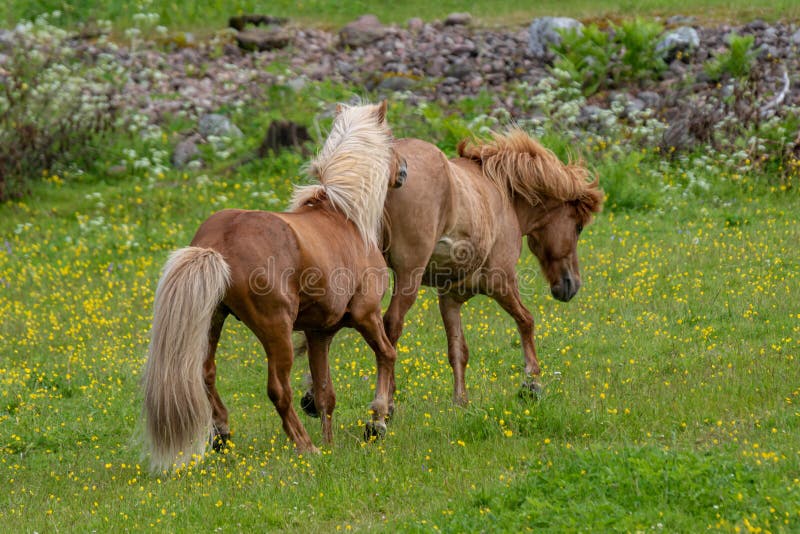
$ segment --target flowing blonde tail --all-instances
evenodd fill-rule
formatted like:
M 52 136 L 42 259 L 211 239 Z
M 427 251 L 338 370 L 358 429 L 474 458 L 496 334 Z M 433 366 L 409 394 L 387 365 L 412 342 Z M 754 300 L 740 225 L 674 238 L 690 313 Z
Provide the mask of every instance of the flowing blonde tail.
M 195 247 L 185 247 L 172 253 L 166 264 L 155 294 L 154 317 L 149 352 L 143 375 L 145 432 L 151 459 L 151 470 L 158 471 L 183 466 L 196 455 L 203 455 L 211 431 L 212 415 L 204 381 L 203 365 L 208 352 L 208 334 L 213 316 L 230 283 L 230 268 L 221 254 L 211 249 Z

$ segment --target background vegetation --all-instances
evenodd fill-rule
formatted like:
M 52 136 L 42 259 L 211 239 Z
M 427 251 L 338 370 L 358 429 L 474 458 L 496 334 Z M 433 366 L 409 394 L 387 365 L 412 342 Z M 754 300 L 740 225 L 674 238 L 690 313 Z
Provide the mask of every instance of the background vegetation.
M 645 119 L 632 125 L 614 123 L 605 136 L 587 136 L 567 128 L 582 98 L 579 85 L 558 85 L 535 97 L 520 88 L 512 98 L 543 113 L 546 120 L 524 124 L 562 157 L 582 155 L 599 175 L 608 196 L 606 209 L 584 233 L 580 245 L 584 286 L 574 301 L 566 305 L 551 299 L 534 258 L 525 253 L 519 265 L 525 301 L 534 313 L 546 395 L 538 401 L 517 396 L 523 366 L 514 322 L 488 299 L 476 298 L 465 307 L 464 320 L 472 357 L 466 380 L 472 403 L 466 408 L 454 407 L 445 339 L 433 292 L 425 289 L 409 315 L 398 353 L 398 410 L 384 441 L 365 445 L 360 438 L 374 379 L 373 355 L 354 332 L 344 331 L 335 339 L 332 361 L 337 400 L 334 446 L 311 458 L 295 454 L 266 395 L 266 359 L 251 332 L 231 319 L 219 351 L 219 388 L 231 412 L 234 448 L 177 474 L 148 475 L 138 446 L 139 374 L 146 353 L 153 292 L 167 252 L 187 243 L 202 220 L 222 207 L 281 210 L 300 174 L 303 157 L 290 151 L 225 172 L 231 160 L 257 147 L 270 119 L 287 117 L 325 127 L 325 111 L 353 94 L 353 88 L 321 83 L 296 91 L 280 86 L 265 89 L 264 102 L 229 113 L 246 135 L 223 153 L 205 152 L 209 167 L 192 171 L 173 170 L 165 161 L 187 123 L 181 118 L 152 130 L 103 130 L 95 159 L 46 167 L 22 197 L 0 205 L 0 406 L 0 520 L 20 531 L 158 530 L 286 531 L 561 531 L 788 532 L 800 530 L 800 311 L 797 306 L 800 266 L 797 189 L 800 170 L 797 160 L 764 147 L 767 159 L 752 157 L 753 145 L 736 143 L 759 132 L 736 130 L 724 148 L 672 154 L 653 141 L 661 125 Z M 410 106 L 397 94 L 388 113 L 396 135 L 432 139 L 450 154 L 461 136 L 498 124 L 503 118 L 481 98 L 465 100 L 452 110 L 432 104 Z M 798 127 L 789 118 L 767 130 L 783 145 Z M 293 375 L 298 402 L 306 363 L 298 361 Z M 496 11 L 491 3 L 458 6 L 476 13 Z M 316 443 L 321 443 L 318 421 L 303 419 Z M 33 5 L 16 3 L 9 18 L 25 16 Z M 223 8 L 211 6 L 206 14 L 211 21 Z M 703 3 L 712 13 L 720 3 Z

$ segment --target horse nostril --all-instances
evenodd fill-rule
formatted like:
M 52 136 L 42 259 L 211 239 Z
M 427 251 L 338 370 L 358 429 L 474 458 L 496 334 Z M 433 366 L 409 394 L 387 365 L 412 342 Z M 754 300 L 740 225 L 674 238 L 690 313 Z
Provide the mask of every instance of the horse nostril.
M 553 297 L 562 302 L 568 302 L 577 292 L 580 286 L 580 282 L 572 278 L 572 277 L 569 273 L 565 273 L 562 277 L 558 284 L 551 286 L 551 292 Z

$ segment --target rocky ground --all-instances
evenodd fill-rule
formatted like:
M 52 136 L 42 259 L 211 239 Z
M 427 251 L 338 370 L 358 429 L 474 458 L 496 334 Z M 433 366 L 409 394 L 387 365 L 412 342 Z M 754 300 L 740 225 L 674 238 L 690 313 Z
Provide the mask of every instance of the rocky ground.
M 512 83 L 525 82 L 532 86 L 548 75 L 549 55 L 534 48 L 528 28 L 508 30 L 484 29 L 471 26 L 468 16 L 454 17 L 443 22 L 426 23 L 414 18 L 404 27 L 380 25 L 376 20 L 362 19 L 336 32 L 287 25 L 266 32 L 281 32 L 287 46 L 278 49 L 250 52 L 232 43 L 208 43 L 174 49 L 171 53 L 148 48 L 127 56 L 136 67 L 131 71 L 143 74 L 132 81 L 130 98 L 149 113 L 157 115 L 180 108 L 207 111 L 249 95 L 255 97 L 262 92 L 264 84 L 283 83 L 298 88 L 310 81 L 334 80 L 380 92 L 409 91 L 417 98 L 441 100 L 446 103 L 487 90 L 496 96 L 499 105 L 513 105 L 513 101 L 503 102 L 503 89 Z M 667 114 L 669 107 L 680 106 L 686 95 L 717 91 L 717 84 L 704 79 L 703 64 L 711 57 L 727 48 L 725 37 L 731 32 L 754 36 L 760 68 L 760 92 L 767 101 L 783 92 L 782 105 L 800 104 L 800 80 L 791 80 L 800 70 L 800 31 L 796 24 L 753 22 L 738 27 L 726 26 L 703 27 L 684 17 L 667 21 L 666 28 L 693 27 L 699 40 L 695 49 L 672 60 L 663 78 L 641 87 L 619 88 L 635 98 L 643 93 L 642 103 Z M 289 77 L 268 66 L 275 63 L 288 66 Z M 179 93 L 179 100 L 157 99 L 152 95 Z M 789 73 L 790 83 L 786 89 L 783 71 Z M 596 104 L 604 105 L 604 95 L 599 95 Z M 519 110 L 510 109 L 513 117 Z
M 153 120 L 182 111 L 196 117 L 228 105 L 259 98 L 267 86 L 278 83 L 298 89 L 313 81 L 333 80 L 387 95 L 402 90 L 410 100 L 437 100 L 445 104 L 486 91 L 497 106 L 506 108 L 513 119 L 524 119 L 529 110 L 520 109 L 505 89 L 525 81 L 531 88 L 548 75 L 553 56 L 546 47 L 548 38 L 537 21 L 520 29 L 484 29 L 475 24 L 469 14 L 463 13 L 430 23 L 415 18 L 400 26 L 384 26 L 368 15 L 337 31 L 305 28 L 286 21 L 263 18 L 264 25 L 253 26 L 253 20 L 234 21 L 233 27 L 202 43 L 184 35 L 160 41 L 139 43 L 136 49 L 122 45 L 112 52 L 133 72 L 125 94 L 125 105 L 136 107 Z M 772 108 L 773 113 L 787 106 L 800 105 L 800 30 L 796 24 L 755 21 L 741 26 L 703 26 L 692 18 L 675 17 L 663 22 L 666 30 L 661 44 L 670 66 L 659 80 L 599 93 L 586 101 L 587 110 L 608 108 L 612 100 L 621 96 L 635 109 L 649 108 L 667 121 L 679 119 L 699 106 L 686 106 L 688 99 L 698 102 L 731 90 L 705 77 L 703 66 L 708 59 L 727 49 L 726 34 L 754 35 L 759 60 L 754 77 L 758 107 Z M 109 51 L 107 45 L 98 45 L 96 40 L 76 38 L 69 42 L 88 59 Z M 0 37 L 0 48 L 13 46 L 14 32 L 5 30 Z

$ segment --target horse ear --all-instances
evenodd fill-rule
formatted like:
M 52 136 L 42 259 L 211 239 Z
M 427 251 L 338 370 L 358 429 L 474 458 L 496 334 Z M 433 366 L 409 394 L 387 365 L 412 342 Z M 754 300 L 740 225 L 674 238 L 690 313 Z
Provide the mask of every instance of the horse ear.
M 384 98 L 378 106 L 376 112 L 380 123 L 386 122 L 387 104 L 387 100 Z

